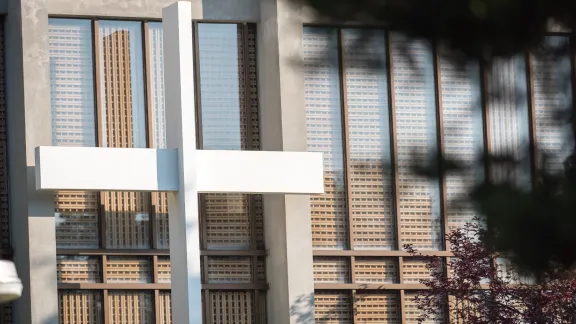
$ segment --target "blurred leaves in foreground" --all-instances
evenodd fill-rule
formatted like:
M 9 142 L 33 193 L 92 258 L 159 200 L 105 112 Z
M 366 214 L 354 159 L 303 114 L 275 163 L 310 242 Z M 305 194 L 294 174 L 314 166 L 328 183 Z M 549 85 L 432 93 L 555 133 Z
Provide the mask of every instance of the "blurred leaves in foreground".
M 552 46 L 544 41 L 548 30 L 573 30 L 576 26 L 576 0 L 290 0 L 294 5 L 311 7 L 319 19 L 330 23 L 381 27 L 403 35 L 414 41 L 434 42 L 443 48 L 442 56 L 458 67 L 463 68 L 470 62 L 479 62 L 488 71 L 495 60 L 524 54 L 529 52 L 559 59 L 561 55 L 574 55 L 573 44 L 566 42 Z M 497 250 L 508 253 L 513 261 L 524 271 L 534 272 L 539 275 L 555 267 L 571 268 L 576 265 L 576 158 L 573 154 L 567 159 L 563 170 L 552 172 L 546 165 L 546 156 L 540 157 L 539 170 L 518 171 L 517 166 L 531 161 L 521 161 L 505 156 L 489 156 L 488 152 L 481 152 L 482 161 L 472 166 L 441 158 L 433 160 L 427 165 L 413 166 L 417 172 L 428 177 L 437 177 L 452 172 L 465 172 L 471 168 L 483 168 L 490 176 L 499 171 L 498 181 L 489 181 L 477 185 L 461 203 L 474 205 L 481 214 L 487 230 L 484 240 Z M 576 129 L 575 104 L 568 107 L 560 107 L 551 121 L 558 127 L 571 126 L 573 139 Z M 365 36 L 359 38 L 357 46 L 369 46 L 370 29 L 362 29 Z M 491 89 L 489 101 L 495 102 L 506 89 Z M 567 72 L 561 83 L 573 89 L 571 73 Z M 544 90 L 554 91 L 558 84 L 543 83 Z M 400 49 L 400 53 L 410 59 L 410 52 L 406 49 Z M 532 179 L 527 183 L 519 183 L 518 178 Z M 574 153 L 570 152 L 556 152 L 564 157 Z

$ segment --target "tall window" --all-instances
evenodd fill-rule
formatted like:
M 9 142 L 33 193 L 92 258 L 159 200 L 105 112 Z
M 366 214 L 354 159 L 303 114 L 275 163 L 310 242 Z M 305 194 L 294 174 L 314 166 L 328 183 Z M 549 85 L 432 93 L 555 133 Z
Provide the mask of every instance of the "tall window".
M 112 323 L 171 323 L 169 237 L 166 193 L 60 191 L 55 195 L 57 223 L 58 273 L 61 323 L 73 324 Z M 62 146 L 91 146 L 128 148 L 149 147 L 162 148 L 166 146 L 166 128 L 163 79 L 162 26 L 159 22 L 63 19 L 49 19 L 52 104 L 53 145 Z M 261 196 L 231 195 L 201 195 L 202 221 L 201 227 L 205 322 L 209 324 L 228 323 L 265 323 L 265 295 L 266 289 Z M 196 60 L 199 125 L 199 146 L 205 149 L 230 149 L 259 150 L 259 134 L 255 26 L 246 24 L 219 24 L 195 23 Z
M 519 186 L 532 186 L 532 169 L 541 162 L 534 159 L 537 152 L 553 153 L 570 152 L 569 132 L 554 122 L 552 111 L 566 107 L 572 102 L 571 86 L 559 82 L 563 74 L 571 71 L 569 52 L 558 61 L 546 56 L 527 54 L 496 62 L 490 70 L 473 63 L 459 70 L 442 57 L 442 48 L 437 44 L 409 42 L 400 34 L 374 29 L 363 41 L 365 46 L 358 46 L 360 29 L 305 27 L 303 38 L 305 93 L 309 150 L 324 153 L 325 193 L 311 198 L 316 321 L 335 323 L 416 323 L 420 314 L 413 299 L 421 286 L 418 281 L 430 275 L 424 261 L 403 251 L 402 244 L 411 244 L 424 254 L 450 257 L 450 252 L 443 239 L 445 233 L 472 220 L 476 213 L 471 207 L 457 203 L 472 187 L 488 178 L 495 181 L 511 176 Z M 493 154 L 507 154 L 517 157 L 530 156 L 532 160 L 509 171 L 488 165 L 488 173 L 482 168 L 474 168 L 464 174 L 449 174 L 437 180 L 416 176 L 410 169 L 410 165 L 436 160 L 438 151 L 471 166 L 485 147 Z M 554 46 L 567 42 L 568 37 L 551 35 L 546 41 Z M 562 155 L 548 166 L 554 170 L 561 170 Z M 497 90 L 498 100 L 487 100 Z M 544 82 L 551 82 L 552 88 L 544 88 Z

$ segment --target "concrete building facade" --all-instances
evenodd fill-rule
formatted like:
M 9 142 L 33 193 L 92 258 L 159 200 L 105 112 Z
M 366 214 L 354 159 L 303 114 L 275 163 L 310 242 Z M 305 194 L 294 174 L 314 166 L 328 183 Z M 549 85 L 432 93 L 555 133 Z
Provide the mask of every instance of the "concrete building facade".
M 305 9 L 285 0 L 192 0 L 198 148 L 207 149 L 323 152 L 326 194 L 311 196 L 281 195 L 202 194 L 200 210 L 203 317 L 206 324 L 371 323 L 415 323 L 419 314 L 412 299 L 428 274 L 422 259 L 410 257 L 401 246 L 411 244 L 427 255 L 451 257 L 442 235 L 473 218 L 474 210 L 450 204 L 476 182 L 501 177 L 502 172 L 488 168 L 432 181 L 410 174 L 407 165 L 432 158 L 437 150 L 472 164 L 480 148 L 491 152 L 535 156 L 539 150 L 568 152 L 563 130 L 550 122 L 551 110 L 573 101 L 572 85 L 558 86 L 557 91 L 544 91 L 543 81 L 573 71 L 573 54 L 557 62 L 528 54 L 501 61 L 490 69 L 476 64 L 461 72 L 444 60 L 437 44 L 411 43 L 407 48 L 416 61 L 411 62 L 402 54 L 407 41 L 395 33 L 375 28 L 367 50 L 353 45 L 358 36 L 356 27 L 325 25 Z M 172 0 L 1 0 L 0 11 L 3 15 L 0 33 L 0 205 L 0 253 L 14 260 L 25 288 L 21 300 L 1 307 L 0 322 L 21 324 L 171 323 L 170 270 L 167 197 L 162 193 L 60 191 L 54 194 L 35 191 L 35 146 L 165 147 L 167 125 L 165 118 L 161 15 Z M 530 174 L 539 161 L 506 173 L 522 184 L 531 184 Z M 503 100 L 491 103 L 486 93 L 495 88 L 507 89 Z M 570 41 L 569 36 L 557 33 L 547 38 L 553 43 Z M 371 58 L 382 59 L 382 65 L 367 65 Z

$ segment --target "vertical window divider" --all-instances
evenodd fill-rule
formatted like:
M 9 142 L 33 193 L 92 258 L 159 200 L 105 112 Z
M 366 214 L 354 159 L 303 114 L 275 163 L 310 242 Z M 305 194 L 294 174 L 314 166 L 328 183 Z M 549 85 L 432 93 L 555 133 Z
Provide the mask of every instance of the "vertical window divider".
M 388 85 L 389 116 L 390 132 L 391 163 L 390 168 L 391 168 L 390 173 L 392 177 L 392 192 L 394 197 L 393 214 L 395 218 L 396 232 L 396 239 L 398 251 L 402 249 L 400 218 L 400 199 L 398 194 L 399 182 L 399 176 L 397 166 L 398 161 L 397 156 L 396 125 L 395 99 L 394 86 L 394 74 L 393 72 L 394 64 L 391 51 L 392 47 L 391 32 L 387 30 L 385 31 L 386 51 L 386 57 Z M 398 291 L 399 297 L 399 315 L 401 324 L 406 324 L 404 294 L 404 290 L 402 289 Z M 398 283 L 403 284 L 403 257 L 398 257 Z
M 102 278 L 102 283 L 106 284 L 107 282 L 107 267 L 108 269 L 107 260 L 107 254 L 106 256 L 105 254 L 101 256 Z
M 406 315 L 405 310 L 406 312 L 405 301 L 405 289 L 404 291 L 403 289 L 399 291 L 399 301 L 400 323 L 402 324 L 406 324 Z
M 152 283 L 153 282 L 155 284 L 159 283 L 159 276 L 158 259 L 158 255 L 153 255 L 152 258 L 153 279 Z
M 351 167 L 349 131 L 348 106 L 347 93 L 346 64 L 345 43 L 343 29 L 338 27 L 337 32 L 338 66 L 340 91 L 341 101 L 340 99 L 341 110 L 343 151 L 344 167 L 344 179 L 346 186 L 346 200 L 347 228 L 347 238 L 349 250 L 354 250 L 354 239 L 352 213 Z M 355 264 L 355 257 L 351 255 L 348 259 L 349 271 L 349 279 L 351 283 L 356 282 L 354 270 Z M 355 322 L 355 290 L 349 292 L 351 299 L 350 308 L 353 322 Z
M 449 233 L 448 222 L 446 208 L 447 203 L 446 192 L 446 176 L 441 162 L 444 156 L 445 151 L 444 144 L 443 109 L 442 98 L 441 69 L 439 46 L 438 41 L 433 41 L 432 48 L 433 56 L 435 91 L 436 116 L 437 142 L 437 153 L 439 177 L 438 178 L 440 193 L 440 213 L 442 229 L 442 236 L 443 248 L 448 251 L 451 249 L 449 245 L 444 236 Z
M 197 149 L 203 149 L 202 116 L 201 93 L 200 83 L 201 79 L 200 74 L 199 39 L 199 30 L 197 21 L 193 21 L 192 25 L 193 43 L 193 55 L 195 89 L 195 100 L 196 128 L 196 133 Z M 201 249 L 208 249 L 207 244 L 207 226 L 205 218 L 206 210 L 204 201 L 205 195 L 203 194 L 199 194 L 198 204 L 199 202 L 200 242 Z M 213 320 L 211 313 L 210 300 L 210 292 L 207 288 L 202 291 L 204 296 L 203 311 L 203 316 L 205 324 L 212 324 Z M 202 274 L 202 283 L 208 283 L 208 256 L 201 256 Z
M 109 293 L 108 289 L 104 289 L 102 293 L 103 301 L 103 310 L 104 324 L 110 324 L 110 312 L 109 297 Z
M 157 148 L 154 139 L 154 135 L 152 123 L 153 123 L 152 101 L 151 96 L 152 89 L 150 77 L 150 65 L 151 60 L 149 48 L 150 41 L 149 36 L 149 24 L 147 20 L 142 23 L 142 35 L 143 39 L 142 44 L 144 57 L 143 64 L 144 89 L 145 117 L 147 148 Z M 149 217 L 150 245 L 152 249 L 157 249 L 158 233 L 157 229 L 155 201 L 159 193 L 155 192 L 150 193 L 146 193 L 148 199 Z
M 483 61 L 480 61 L 479 70 L 480 68 L 480 96 L 482 112 L 483 122 L 483 150 L 482 154 L 484 174 L 484 182 L 491 182 L 491 168 L 489 158 L 491 150 L 490 118 L 489 117 L 489 93 L 488 95 L 489 87 L 489 72 L 487 64 Z
M 102 99 L 100 96 L 101 86 L 101 76 L 100 45 L 99 41 L 100 37 L 98 20 L 92 20 L 92 37 L 93 61 L 94 89 L 95 109 L 96 143 L 97 147 L 102 147 L 103 130 L 102 125 L 102 109 L 101 111 Z M 108 246 L 106 238 L 106 219 L 104 215 L 104 203 L 103 205 L 104 196 L 102 192 L 97 195 L 98 203 L 97 201 L 98 211 L 98 219 L 100 227 L 100 247 L 106 249 Z
M 160 299 L 160 291 L 157 289 L 155 289 L 154 292 L 154 313 L 155 323 L 158 323 L 156 324 L 162 323 L 161 315 L 160 308 L 161 310 Z
M 341 104 L 342 136 L 344 152 L 343 151 L 344 165 L 344 180 L 346 184 L 346 210 L 348 221 L 348 246 L 350 250 L 354 250 L 354 237 L 352 227 L 352 217 L 351 210 L 352 202 L 351 191 L 350 150 L 349 131 L 348 108 L 347 96 L 346 63 L 345 64 L 346 57 L 343 31 L 339 27 L 337 31 L 338 55 L 338 65 L 340 86 Z
M 396 129 L 396 123 L 394 83 L 393 69 L 394 65 L 391 52 L 391 33 L 387 31 L 385 32 L 386 44 L 386 54 L 388 86 L 389 115 L 390 133 L 391 162 L 390 169 L 390 174 L 392 177 L 392 193 L 394 198 L 393 201 L 393 216 L 395 217 L 397 249 L 402 251 L 400 217 L 400 210 L 399 212 L 400 201 L 398 193 L 399 183 L 399 177 L 397 167 L 397 152 Z M 401 268 L 399 264 L 400 272 L 401 274 Z
M 538 153 L 537 144 L 536 129 L 535 106 L 533 71 L 533 57 L 531 53 L 527 52 L 525 54 L 525 71 L 526 79 L 527 97 L 529 129 L 529 152 L 531 172 L 532 188 L 536 187 L 537 183 Z
M 437 147 L 438 178 L 440 193 L 440 213 L 442 229 L 442 239 L 444 251 L 450 251 L 450 245 L 445 236 L 449 233 L 449 227 L 447 211 L 446 180 L 446 174 L 444 170 L 442 162 L 445 154 L 444 139 L 444 127 L 443 114 L 441 68 L 440 51 L 439 44 L 436 40 L 432 43 L 435 89 L 436 118 L 437 136 Z M 448 277 L 449 273 L 447 266 L 449 261 L 449 256 L 444 258 L 444 272 Z M 450 311 L 450 305 L 449 301 L 450 297 L 448 297 L 446 311 L 447 320 L 449 321 Z

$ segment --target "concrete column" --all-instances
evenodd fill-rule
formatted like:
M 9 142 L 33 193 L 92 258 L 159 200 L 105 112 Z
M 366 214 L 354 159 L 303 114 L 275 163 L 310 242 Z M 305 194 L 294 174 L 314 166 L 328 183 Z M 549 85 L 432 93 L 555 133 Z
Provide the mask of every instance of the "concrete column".
M 6 76 L 9 178 L 9 203 L 11 222 L 11 235 L 15 261 L 19 275 L 23 283 L 23 295 L 15 304 L 14 322 L 20 324 L 58 324 L 58 301 L 57 294 L 55 229 L 53 196 L 51 192 L 40 193 L 35 190 L 34 167 L 34 147 L 42 145 L 51 145 L 51 134 L 50 89 L 48 43 L 48 17 L 46 9 L 46 0 L 8 0 L 8 14 L 6 18 Z
M 259 86 L 261 117 L 261 140 L 262 150 L 293 151 L 307 151 L 306 134 L 306 120 L 304 96 L 304 76 L 298 64 L 302 45 L 302 10 L 292 5 L 286 0 L 261 0 L 261 26 L 259 26 L 258 51 Z M 267 309 L 268 323 L 279 324 L 314 323 L 314 292 L 310 205 L 310 196 L 282 195 L 264 195 L 265 240 L 269 255 L 267 259 L 267 277 L 270 287 L 267 296 Z

